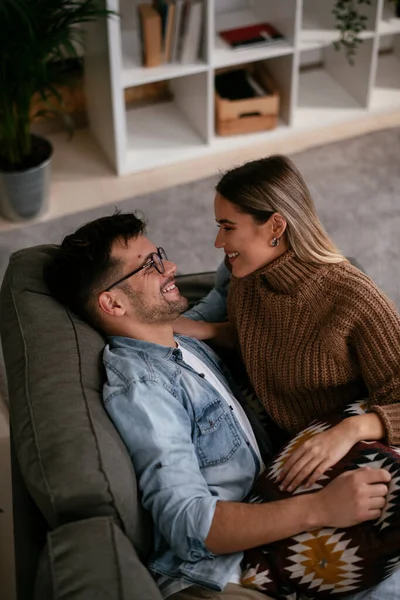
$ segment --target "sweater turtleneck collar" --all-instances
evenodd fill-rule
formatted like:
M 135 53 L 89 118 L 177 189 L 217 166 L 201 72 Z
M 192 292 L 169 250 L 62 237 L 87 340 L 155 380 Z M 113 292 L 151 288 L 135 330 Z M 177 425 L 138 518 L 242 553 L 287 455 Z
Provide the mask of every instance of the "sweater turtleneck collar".
M 243 278 L 235 278 L 237 282 L 259 281 L 265 287 L 275 293 L 289 295 L 295 293 L 304 284 L 315 278 L 321 271 L 324 265 L 320 264 L 305 263 L 298 258 L 293 250 L 288 250 L 270 263 L 256 270 Z

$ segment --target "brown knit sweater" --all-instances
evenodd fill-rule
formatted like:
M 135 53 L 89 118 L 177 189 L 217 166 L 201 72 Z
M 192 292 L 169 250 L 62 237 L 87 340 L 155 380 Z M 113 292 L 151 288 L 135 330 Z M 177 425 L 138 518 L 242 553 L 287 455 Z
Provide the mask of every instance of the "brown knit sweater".
M 229 317 L 237 332 L 244 361 L 253 387 L 273 420 L 283 429 L 294 434 L 328 411 L 342 406 L 352 401 L 368 398 L 370 409 L 378 413 L 384 422 L 388 443 L 400 446 L 400 317 L 393 304 L 368 277 L 346 261 L 336 264 L 318 265 L 301 262 L 291 249 L 270 264 L 243 278 L 232 277 L 228 297 Z

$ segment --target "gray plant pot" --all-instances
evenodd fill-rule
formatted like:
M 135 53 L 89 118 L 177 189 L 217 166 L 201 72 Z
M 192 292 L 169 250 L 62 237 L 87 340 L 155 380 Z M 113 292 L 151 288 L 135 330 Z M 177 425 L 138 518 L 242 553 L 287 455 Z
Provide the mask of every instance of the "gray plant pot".
M 0 215 L 9 220 L 16 221 L 31 219 L 39 216 L 47 211 L 49 203 L 50 174 L 53 149 L 51 143 L 47 140 L 40 138 L 41 144 L 47 145 L 48 151 L 43 161 L 35 167 L 22 171 L 18 171 L 4 172 L 0 170 Z

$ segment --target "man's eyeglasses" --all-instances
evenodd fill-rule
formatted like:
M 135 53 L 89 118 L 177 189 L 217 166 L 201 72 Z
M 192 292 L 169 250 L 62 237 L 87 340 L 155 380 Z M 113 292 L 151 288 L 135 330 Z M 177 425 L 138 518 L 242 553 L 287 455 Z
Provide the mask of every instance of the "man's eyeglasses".
M 165 271 L 165 267 L 163 261 L 168 259 L 166 253 L 162 247 L 158 247 L 157 252 L 151 253 L 149 260 L 145 262 L 142 266 L 126 275 L 117 281 L 106 288 L 105 291 L 109 291 L 116 286 L 130 277 L 144 269 L 154 266 L 155 269 L 162 275 Z

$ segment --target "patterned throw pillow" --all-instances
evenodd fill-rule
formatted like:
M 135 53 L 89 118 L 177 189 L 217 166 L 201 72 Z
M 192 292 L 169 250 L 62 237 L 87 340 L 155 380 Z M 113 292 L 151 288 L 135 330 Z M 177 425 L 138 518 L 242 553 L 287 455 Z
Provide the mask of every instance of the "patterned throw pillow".
M 380 518 L 346 529 L 320 528 L 245 552 L 243 564 L 242 585 L 261 591 L 270 596 L 287 600 L 296 600 L 300 598 L 338 598 L 373 587 L 400 568 L 400 448 L 388 446 L 381 442 L 358 442 L 346 456 L 324 474 L 315 485 L 307 490 L 300 486 L 293 494 L 314 492 L 325 486 L 333 479 L 343 472 L 365 466 L 387 469 L 392 475 L 386 505 Z M 271 462 L 256 482 L 248 501 L 257 502 L 275 501 L 291 497 L 291 493 L 280 491 L 277 479 L 285 462 L 294 450 L 311 437 L 335 425 L 347 417 L 365 413 L 366 403 L 359 402 L 350 405 L 339 415 L 330 415 L 320 421 L 314 422 L 288 443 Z

